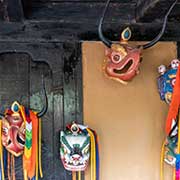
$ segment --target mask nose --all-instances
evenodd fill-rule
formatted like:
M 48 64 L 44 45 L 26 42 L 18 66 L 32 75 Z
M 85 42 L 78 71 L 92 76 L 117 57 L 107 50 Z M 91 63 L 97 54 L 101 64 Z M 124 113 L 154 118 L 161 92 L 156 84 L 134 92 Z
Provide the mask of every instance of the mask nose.
M 78 161 L 79 160 L 81 156 L 78 154 L 74 154 L 72 157 L 74 161 Z

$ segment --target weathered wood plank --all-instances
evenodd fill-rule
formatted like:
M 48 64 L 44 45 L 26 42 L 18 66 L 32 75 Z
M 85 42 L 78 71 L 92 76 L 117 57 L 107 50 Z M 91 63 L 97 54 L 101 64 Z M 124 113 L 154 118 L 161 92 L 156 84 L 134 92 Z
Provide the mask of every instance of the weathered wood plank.
M 81 65 L 81 55 L 80 50 L 81 52 L 81 47 L 79 43 L 64 43 L 64 64 L 63 68 L 64 72 L 64 124 L 65 122 L 64 127 L 65 126 L 73 121 L 75 121 L 79 123 L 82 123 L 82 87 L 81 74 L 80 74 L 82 70 Z M 65 180 L 70 180 L 72 179 L 71 174 L 70 172 L 66 171 L 65 170 L 66 176 Z
M 80 2 L 84 3 L 95 2 L 99 3 L 100 2 L 104 2 L 104 3 L 108 0 L 32 0 L 33 3 L 62 3 L 67 2 L 65 3 L 70 2 Z M 120 0 L 122 1 L 116 0 L 111 0 L 111 2 L 126 3 L 134 3 L 135 5 L 136 1 L 137 0 Z
M 6 0 L 8 1 L 7 6 L 8 16 L 10 21 L 22 21 L 24 18 L 24 14 L 21 0 Z
M 76 97 L 76 87 L 74 74 L 74 70 L 76 65 L 75 56 L 74 57 L 76 51 L 75 46 L 70 43 L 64 43 L 64 47 L 63 45 L 64 50 L 64 54 L 63 59 L 64 57 L 63 73 L 64 77 L 63 78 L 64 82 L 63 86 L 64 90 L 64 97 L 63 95 L 64 101 L 64 130 L 68 123 L 71 123 L 72 121 L 76 121 L 76 103 L 75 105 Z M 65 176 L 65 180 L 70 180 L 72 179 L 71 174 L 71 172 L 69 171 L 64 170 L 66 175 Z
M 7 1 L 1 1 L 0 4 L 0 20 L 3 21 L 9 21 L 8 13 L 7 8 L 7 3 L 6 5 Z
M 0 110 L 2 112 L 4 112 L 5 108 L 9 107 L 14 101 L 17 101 L 23 105 L 27 106 L 28 108 L 29 104 L 29 67 L 30 57 L 26 54 L 10 53 L 0 54 L 0 71 L 1 75 L 0 78 L 0 85 L 1 83 L 0 90 L 0 101 L 1 105 Z M 16 178 L 19 179 L 23 179 L 22 166 L 22 161 L 21 157 L 17 157 L 15 161 Z
M 33 4 L 32 13 L 32 15 L 28 18 L 30 19 L 37 20 L 57 20 L 61 21 L 61 20 L 65 21 L 76 22 L 87 22 L 89 23 L 93 21 L 93 22 L 97 22 L 100 18 L 102 14 L 105 4 L 104 2 L 91 2 L 87 3 L 79 2 L 73 3 L 75 2 L 65 2 L 63 3 L 37 3 Z M 110 4 L 107 15 L 107 20 L 111 20 L 115 21 L 119 19 L 124 19 L 129 22 L 135 17 L 135 4 L 121 3 L 110 3 Z
M 79 123 L 83 123 L 83 87 L 82 80 L 83 82 L 82 75 L 82 60 L 81 47 L 81 43 L 78 43 L 77 46 L 76 54 L 75 56 L 77 59 L 77 66 L 75 70 L 75 74 L 76 86 L 76 119 L 77 119 Z
M 1 110 L 3 110 L 11 105 L 11 103 L 15 101 L 16 100 L 23 104 L 24 105 L 28 106 L 29 102 L 28 98 L 29 94 L 29 86 L 28 82 L 29 76 L 28 74 L 29 58 L 26 54 L 21 54 L 21 57 L 19 54 L 13 53 L 14 54 L 8 53 L 3 53 L 5 54 L 0 54 L 0 73 L 1 71 L 0 82 L 1 86 L 0 87 L 0 97 L 1 105 Z
M 53 93 L 53 114 L 54 118 L 53 135 L 53 144 L 54 154 L 53 152 L 54 157 L 53 161 L 54 165 L 54 170 L 55 171 L 51 172 L 53 176 L 53 179 L 58 179 L 60 178 L 64 180 L 66 179 L 66 174 L 63 166 L 60 159 L 60 131 L 63 130 L 64 126 L 64 114 L 63 116 L 64 111 L 63 87 L 63 45 L 62 43 L 57 47 L 58 51 L 52 56 L 52 58 L 54 62 L 54 66 L 52 66 L 53 76 L 53 84 L 51 92 Z M 54 60 L 53 56 L 58 57 Z
M 0 20 L 7 21 L 22 21 L 24 18 L 24 14 L 21 0 L 5 0 L 0 2 Z
M 51 22 L 27 22 L 27 20 L 24 24 L 18 23 L 2 23 L 0 27 L 0 42 L 4 43 L 4 47 L 7 42 L 23 42 L 28 43 L 33 42 L 39 43 L 72 41 L 87 40 L 99 40 L 97 31 L 98 25 L 97 23 L 72 23 L 66 22 L 62 23 L 57 21 Z M 127 25 L 132 29 L 132 36 L 131 40 L 148 41 L 155 37 L 160 30 L 163 23 L 158 22 L 152 23 L 139 23 L 123 24 L 117 22 L 113 23 L 107 23 L 102 26 L 106 36 L 115 41 L 119 41 L 120 33 Z M 168 23 L 166 30 L 161 40 L 180 41 L 180 23 Z M 58 51 L 55 43 L 53 51 Z M 11 44 L 12 48 L 16 49 L 16 45 Z M 26 49 L 30 48 L 28 45 Z M 50 58 L 49 54 L 46 55 Z M 42 51 L 42 53 L 47 53 L 45 52 Z M 36 49 L 34 47 L 34 52 Z
M 53 120 L 53 97 L 51 92 L 52 86 L 52 77 L 51 70 L 47 64 L 42 62 L 40 63 L 31 61 L 30 64 L 29 74 L 30 92 L 30 100 L 31 108 L 36 109 L 34 110 L 40 111 L 44 104 L 44 97 L 42 93 L 42 74 L 44 77 L 45 83 L 47 95 L 48 95 L 48 104 L 49 104 L 47 113 L 42 118 L 42 163 L 44 178 L 42 178 L 47 180 L 52 178 L 54 173 L 50 173 L 54 170 L 53 155 L 54 157 L 53 147 L 53 143 L 54 135 L 53 128 L 54 124 Z
M 137 4 L 136 13 L 136 20 L 138 21 L 149 22 L 153 21 L 157 19 L 162 19 L 168 10 L 171 5 L 174 1 L 175 0 L 168 0 L 170 1 L 162 0 L 138 0 Z M 178 15 L 179 17 L 180 13 L 179 11 L 180 5 L 180 3 L 177 3 L 173 9 L 170 15 L 169 16 L 169 20 L 174 21 L 174 20 L 179 21 Z
M 27 17 L 30 16 L 32 11 L 32 0 L 21 0 L 24 13 L 25 18 L 29 18 Z

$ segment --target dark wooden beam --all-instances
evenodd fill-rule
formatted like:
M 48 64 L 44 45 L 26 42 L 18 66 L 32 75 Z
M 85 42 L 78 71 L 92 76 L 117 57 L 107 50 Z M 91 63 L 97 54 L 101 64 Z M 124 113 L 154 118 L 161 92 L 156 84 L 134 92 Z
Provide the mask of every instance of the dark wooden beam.
M 4 1 L 0 1 L 0 20 L 3 21 L 9 21 L 9 18 L 7 8 L 7 1 L 5 0 Z
M 5 21 L 22 21 L 24 18 L 23 8 L 22 5 L 21 0 L 2 0 L 0 3 L 0 20 Z
M 32 0 L 21 0 L 22 2 L 23 9 L 25 18 L 27 18 L 31 15 L 32 11 Z
M 22 4 L 21 0 L 8 0 L 8 4 L 7 8 L 10 21 L 22 21 L 24 18 L 24 16 Z
M 38 3 L 36 2 L 41 3 L 62 3 L 67 2 L 65 3 L 70 2 L 77 2 L 88 3 L 95 2 L 97 3 L 104 2 L 104 3 L 108 1 L 106 0 L 32 0 L 33 3 Z M 116 0 L 111 0 L 111 2 L 127 3 L 136 3 L 137 0 L 120 0 L 122 1 Z
M 149 22 L 153 21 L 157 19 L 162 19 L 171 5 L 174 1 L 175 0 L 142 0 L 138 0 L 136 10 L 136 20 L 138 21 Z M 178 17 L 180 14 L 179 10 L 180 6 L 180 4 L 178 3 L 177 3 L 170 15 L 170 19 L 173 18 L 178 18 Z
M 32 5 L 32 13 L 28 18 L 28 19 L 33 20 L 49 20 L 68 21 L 73 23 L 86 22 L 90 23 L 99 21 L 105 6 L 105 1 L 91 2 L 84 1 L 80 0 L 81 1 L 72 2 L 66 1 L 68 2 L 54 2 L 56 3 L 49 2 L 45 3 L 39 2 L 34 2 Z M 108 10 L 105 21 L 111 20 L 115 21 L 119 20 L 129 22 L 134 20 L 135 14 L 135 3 L 115 2 L 111 2 L 109 7 Z
M 98 29 L 98 23 L 72 23 L 64 22 L 64 23 L 56 21 L 52 22 L 46 21 L 48 22 L 38 22 L 36 21 L 32 22 L 26 21 L 23 23 L 1 23 L 0 30 L 0 42 L 45 42 L 43 43 L 52 42 L 77 41 L 82 40 L 99 40 L 97 29 Z M 137 40 L 146 41 L 151 40 L 157 35 L 161 28 L 162 24 L 158 22 L 154 23 L 141 23 L 121 24 L 109 22 L 103 26 L 103 30 L 108 38 L 112 40 L 118 41 L 120 37 L 120 32 L 128 25 L 132 30 L 132 36 L 131 40 Z M 161 40 L 168 41 L 166 40 L 175 41 L 180 41 L 180 23 L 168 23 L 166 30 Z

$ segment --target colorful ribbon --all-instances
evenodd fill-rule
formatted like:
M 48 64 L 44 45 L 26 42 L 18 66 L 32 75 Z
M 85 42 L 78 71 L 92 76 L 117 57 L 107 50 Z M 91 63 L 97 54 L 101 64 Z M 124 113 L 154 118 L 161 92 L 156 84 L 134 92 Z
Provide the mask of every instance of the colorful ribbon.
M 38 180 L 38 167 L 40 172 L 40 177 L 43 177 L 41 161 L 41 120 L 38 119 L 36 113 L 33 113 L 35 112 L 25 110 L 26 115 L 25 113 L 24 117 L 26 117 L 26 138 L 24 156 L 23 154 L 24 167 L 25 175 L 27 175 L 27 177 L 31 179 L 36 176 L 36 180 Z M 40 166 L 37 165 L 39 164 Z M 39 149 L 38 147 L 39 145 Z
M 168 136 L 170 132 L 172 127 L 171 128 L 172 124 L 172 121 L 176 119 L 178 112 L 180 104 L 180 65 L 179 65 L 176 76 L 176 80 L 172 96 L 172 98 L 169 109 L 166 122 L 166 135 Z
M 172 96 L 172 98 L 169 109 L 166 122 L 166 133 L 167 137 L 171 135 L 172 125 L 173 120 L 175 120 L 178 121 L 178 135 L 177 148 L 177 152 L 175 158 L 176 158 L 175 167 L 173 170 L 173 179 L 176 180 L 180 180 L 180 67 L 179 65 L 178 70 L 176 76 L 176 80 Z M 165 179 L 164 178 L 163 171 L 164 155 L 166 140 L 163 144 L 161 154 L 161 168 L 160 176 L 161 180 Z M 178 116 L 178 120 L 177 120 L 177 116 Z
M 96 132 L 91 129 L 87 128 L 87 130 L 90 136 L 91 142 L 91 180 L 99 180 L 99 155 L 98 140 Z

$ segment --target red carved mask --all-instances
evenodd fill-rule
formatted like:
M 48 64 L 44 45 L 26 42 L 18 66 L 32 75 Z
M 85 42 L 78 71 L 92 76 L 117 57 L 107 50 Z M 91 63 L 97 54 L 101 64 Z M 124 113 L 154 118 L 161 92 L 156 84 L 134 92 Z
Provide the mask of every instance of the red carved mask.
M 25 128 L 30 128 L 24 123 L 26 123 L 27 117 L 24 117 L 23 113 L 27 108 L 19 104 L 15 101 L 11 106 L 11 107 L 6 110 L 5 113 L 1 113 L 0 111 L 0 115 L 2 118 L 2 143 L 5 148 L 12 154 L 17 157 L 18 156 L 19 156 L 24 153 L 25 137 Z M 43 91 L 45 103 L 41 110 L 36 114 L 38 118 L 41 118 L 47 112 L 48 106 L 48 100 L 45 88 L 44 79 L 42 79 L 43 87 Z
M 6 110 L 5 116 L 2 120 L 2 143 L 5 148 L 11 153 L 16 156 L 16 157 L 21 155 L 22 154 L 24 150 L 25 138 L 25 125 L 23 119 L 19 110 L 20 110 L 20 105 L 16 102 L 14 102 L 11 107 L 11 109 Z
M 139 73 L 139 69 L 141 53 L 141 49 L 136 48 L 132 48 L 126 45 L 114 44 L 111 47 L 111 49 L 107 49 L 106 52 L 107 59 L 105 61 L 104 68 L 105 72 L 110 78 L 120 82 L 124 84 L 125 84 L 127 83 L 125 82 L 130 80 Z
M 107 2 L 104 10 L 103 15 L 100 20 L 98 29 L 99 37 L 103 43 L 107 46 L 106 53 L 106 57 L 107 57 L 105 61 L 104 68 L 105 74 L 111 79 L 115 80 L 124 84 L 128 84 L 126 83 L 131 80 L 139 73 L 139 69 L 141 57 L 141 53 L 142 49 L 146 49 L 151 47 L 157 43 L 162 36 L 165 30 L 167 19 L 168 16 L 175 5 L 177 1 L 178 0 L 175 0 L 166 14 L 164 20 L 163 26 L 159 34 L 151 41 L 146 44 L 133 46 L 128 43 L 129 38 L 130 40 L 131 34 L 131 30 L 127 27 L 121 34 L 121 39 L 119 43 L 114 43 L 108 39 L 104 37 L 102 30 L 102 26 L 106 12 L 108 8 L 110 1 L 111 0 L 107 0 Z

